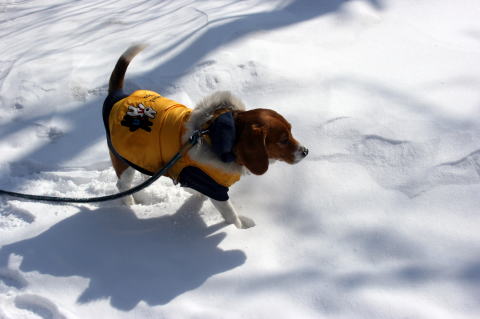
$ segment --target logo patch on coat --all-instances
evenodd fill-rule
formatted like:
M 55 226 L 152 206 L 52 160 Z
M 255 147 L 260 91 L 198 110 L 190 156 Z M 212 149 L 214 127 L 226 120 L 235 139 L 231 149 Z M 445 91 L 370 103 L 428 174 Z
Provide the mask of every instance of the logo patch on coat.
M 157 112 L 153 108 L 145 107 L 142 103 L 137 106 L 128 106 L 128 110 L 121 121 L 121 125 L 124 126 L 129 127 L 130 131 L 133 132 L 140 128 L 148 132 L 151 132 L 151 126 L 154 124 L 148 119 L 154 119 Z

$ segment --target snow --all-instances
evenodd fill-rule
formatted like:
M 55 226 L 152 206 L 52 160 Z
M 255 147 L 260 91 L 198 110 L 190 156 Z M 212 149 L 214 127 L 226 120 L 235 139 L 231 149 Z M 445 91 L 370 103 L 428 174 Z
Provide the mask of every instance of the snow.
M 475 0 L 353 0 L 135 1 L 11 0 L 0 3 L 0 188 L 38 194 L 70 196 L 96 196 L 114 193 L 116 178 L 109 161 L 100 114 L 110 72 L 120 54 L 132 43 L 147 42 L 150 46 L 133 60 L 126 77 L 127 89 L 148 88 L 191 106 L 210 92 L 227 89 L 241 97 L 249 108 L 270 107 L 280 112 L 292 123 L 294 135 L 311 150 L 306 160 L 294 166 L 275 162 L 264 176 L 247 175 L 230 190 L 237 211 L 256 220 L 257 227 L 242 231 L 226 225 L 210 203 L 203 203 L 163 178 L 137 197 L 140 203 L 129 208 L 117 201 L 85 205 L 57 205 L 0 198 L 0 318 L 359 318 L 472 319 L 480 317 L 480 114 L 480 20 L 480 4 Z

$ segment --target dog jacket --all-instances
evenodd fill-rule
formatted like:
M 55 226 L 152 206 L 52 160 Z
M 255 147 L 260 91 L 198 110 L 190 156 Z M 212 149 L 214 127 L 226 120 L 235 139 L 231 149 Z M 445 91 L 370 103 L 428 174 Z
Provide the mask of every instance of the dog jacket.
M 123 95 L 117 98 L 107 97 L 104 106 L 104 119 L 111 150 L 123 159 L 131 166 L 145 174 L 152 175 L 163 167 L 182 147 L 182 137 L 185 132 L 185 123 L 189 118 L 192 110 L 184 105 L 164 97 L 155 92 L 146 90 L 139 90 L 128 96 Z M 228 200 L 228 188 L 240 179 L 240 174 L 226 172 L 211 166 L 194 161 L 189 157 L 187 152 L 165 175 L 184 186 L 191 187 L 212 198 L 219 200 Z

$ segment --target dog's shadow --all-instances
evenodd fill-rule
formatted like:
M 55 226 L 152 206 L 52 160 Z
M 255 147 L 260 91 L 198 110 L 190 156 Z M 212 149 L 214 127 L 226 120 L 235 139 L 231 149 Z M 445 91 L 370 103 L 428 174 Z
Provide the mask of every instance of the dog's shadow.
M 60 222 L 36 237 L 2 247 L 0 251 L 0 268 L 6 266 L 11 254 L 22 256 L 20 270 L 24 272 L 34 271 L 59 277 L 66 276 L 78 276 L 89 279 L 89 286 L 78 298 L 78 303 L 86 303 L 100 299 L 110 298 L 112 306 L 122 310 L 131 310 L 142 300 L 151 305 L 161 305 L 167 303 L 176 297 L 200 286 L 211 276 L 230 270 L 243 264 L 247 257 L 242 251 L 236 250 L 224 251 L 217 246 L 225 237 L 225 233 L 212 234 L 225 225 L 222 224 L 207 227 L 198 215 L 202 202 L 193 196 L 173 215 L 149 219 L 138 219 L 129 208 L 100 208 L 93 211 L 83 208 L 82 211 Z

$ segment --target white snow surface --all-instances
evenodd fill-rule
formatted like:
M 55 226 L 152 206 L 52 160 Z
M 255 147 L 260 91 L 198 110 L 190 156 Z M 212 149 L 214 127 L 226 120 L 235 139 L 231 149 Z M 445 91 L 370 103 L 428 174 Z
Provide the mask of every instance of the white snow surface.
M 115 193 L 116 176 L 110 165 L 101 116 L 108 78 L 119 55 L 133 43 L 148 43 L 149 47 L 133 60 L 126 77 L 126 90 L 151 89 L 192 107 L 201 98 L 217 90 L 229 90 L 243 99 L 248 108 L 267 107 L 277 110 L 292 123 L 294 136 L 310 149 L 309 157 L 295 166 L 274 162 L 264 176 L 247 175 L 229 191 L 239 213 L 254 218 L 258 226 L 244 231 L 226 224 L 208 201 L 203 204 L 165 177 L 137 196 L 139 204 L 127 208 L 119 201 L 85 205 L 59 205 L 0 198 L 0 319 L 45 318 L 349 318 L 480 319 L 480 2 L 476 0 L 276 0 L 154 1 L 122 0 L 8 0 L 0 2 L 0 188 L 37 194 L 85 197 Z

